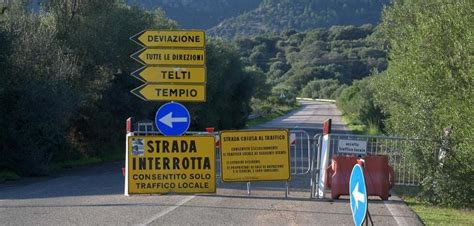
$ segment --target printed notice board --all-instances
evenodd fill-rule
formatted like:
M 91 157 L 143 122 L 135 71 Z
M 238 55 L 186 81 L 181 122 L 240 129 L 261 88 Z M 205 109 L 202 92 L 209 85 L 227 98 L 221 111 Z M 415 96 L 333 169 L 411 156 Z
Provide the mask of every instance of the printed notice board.
M 290 179 L 290 170 L 289 135 L 288 130 L 250 130 L 248 131 L 223 131 L 220 133 L 221 149 L 221 163 L 222 181 L 227 182 L 273 181 L 286 181 Z
M 214 136 L 183 136 L 175 137 L 153 136 L 129 136 L 127 145 L 128 149 L 127 167 L 128 189 L 128 194 L 150 194 L 175 193 L 216 193 L 215 172 L 215 153 Z

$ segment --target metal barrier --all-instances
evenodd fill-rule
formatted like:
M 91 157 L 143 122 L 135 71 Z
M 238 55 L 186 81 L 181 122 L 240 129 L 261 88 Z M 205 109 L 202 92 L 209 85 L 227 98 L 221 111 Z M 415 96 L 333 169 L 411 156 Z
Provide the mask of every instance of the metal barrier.
M 292 175 L 301 175 L 308 174 L 311 169 L 311 140 L 310 136 L 306 131 L 302 130 L 290 130 L 290 134 L 294 135 L 295 140 L 294 144 L 290 144 L 290 153 L 291 167 L 290 167 Z
M 290 134 L 295 134 L 295 144 L 290 144 L 290 162 L 291 164 L 290 169 L 291 175 L 303 175 L 307 174 L 311 172 L 311 161 L 312 157 L 311 148 L 311 142 L 312 140 L 310 136 L 306 131 L 302 130 L 290 130 Z M 216 145 L 216 165 L 217 163 L 216 172 L 216 176 L 217 182 L 219 185 L 220 181 L 221 172 L 220 165 L 221 158 L 220 153 L 220 146 Z M 192 135 L 197 135 L 210 134 L 206 132 L 188 132 L 185 134 Z M 215 136 L 219 136 L 218 132 L 211 133 Z M 246 186 L 250 187 L 250 183 Z
M 414 156 L 412 156 L 413 150 L 420 147 L 421 145 L 426 146 L 427 145 L 432 146 L 433 150 L 437 150 L 437 144 L 433 141 L 400 137 L 375 136 L 363 135 L 339 134 L 329 134 L 328 145 L 328 158 L 323 158 L 322 144 L 323 134 L 318 134 L 313 137 L 314 143 L 314 153 L 311 168 L 312 193 L 311 198 L 319 188 L 319 187 L 324 171 L 321 167 L 327 166 L 331 160 L 332 156 L 339 154 L 346 155 L 364 156 L 367 155 L 387 155 L 389 160 L 389 165 L 393 167 L 395 175 L 395 185 L 406 185 L 415 186 L 419 184 L 420 180 L 420 175 L 416 172 L 415 165 Z M 339 145 L 343 146 L 344 141 L 355 141 L 355 143 L 359 142 L 366 144 L 365 153 L 352 153 L 345 151 L 343 147 L 339 147 Z
M 302 130 L 290 130 L 290 134 L 295 134 L 295 143 L 290 145 L 290 156 L 291 168 L 290 166 L 291 175 L 301 175 L 308 174 L 311 170 L 311 161 L 312 157 L 311 148 L 311 142 L 312 140 L 310 136 L 306 131 Z M 155 128 L 154 130 L 153 124 L 149 122 L 145 123 L 138 123 L 137 128 L 138 129 L 133 132 L 137 135 L 156 135 L 160 134 Z M 213 132 L 211 133 L 203 131 L 189 131 L 185 133 L 190 136 L 199 135 L 210 135 L 219 136 L 219 132 Z M 219 146 L 216 146 L 216 162 L 220 164 L 220 157 Z M 216 172 L 219 178 L 220 172 Z
M 313 158 L 315 151 L 311 145 L 312 140 L 313 140 L 307 132 L 303 130 L 290 130 L 289 132 L 294 139 L 294 143 L 290 143 L 290 171 L 292 176 L 297 175 L 304 175 L 314 172 L 310 169 L 312 169 Z M 159 135 L 159 133 L 154 126 L 153 122 L 149 121 L 143 121 L 136 124 L 135 125 L 133 134 L 138 135 L 146 136 L 147 135 Z M 217 184 L 221 183 L 221 159 L 219 141 L 216 144 L 216 182 Z M 216 141 L 220 140 L 219 139 L 219 132 L 213 132 L 211 133 L 203 131 L 189 131 L 185 134 L 189 136 L 206 135 L 212 135 L 216 137 Z M 289 193 L 289 185 L 287 181 L 286 186 L 285 198 Z M 248 194 L 250 195 L 250 183 L 247 183 Z

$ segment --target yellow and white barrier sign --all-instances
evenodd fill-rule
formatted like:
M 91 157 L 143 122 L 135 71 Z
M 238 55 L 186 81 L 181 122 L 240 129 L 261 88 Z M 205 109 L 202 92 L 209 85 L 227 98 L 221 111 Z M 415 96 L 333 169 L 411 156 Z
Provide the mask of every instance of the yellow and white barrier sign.
M 145 194 L 176 193 L 212 193 L 216 192 L 215 174 L 215 149 L 213 136 L 185 136 L 175 137 L 153 136 L 129 136 L 127 144 L 127 157 L 126 194 Z
M 288 135 L 288 130 L 255 130 L 251 131 L 223 131 L 220 133 L 221 149 L 221 164 L 222 180 L 225 182 L 238 182 L 261 181 L 285 181 L 290 180 L 290 159 Z

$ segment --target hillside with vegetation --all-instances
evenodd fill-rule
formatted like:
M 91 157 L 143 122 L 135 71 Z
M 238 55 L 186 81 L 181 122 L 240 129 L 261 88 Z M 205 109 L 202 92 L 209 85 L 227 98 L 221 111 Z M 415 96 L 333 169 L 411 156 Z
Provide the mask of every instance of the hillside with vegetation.
M 241 36 L 254 36 L 266 33 L 279 33 L 286 30 L 304 31 L 316 28 L 328 28 L 334 25 L 353 25 L 358 26 L 369 23 L 376 24 L 380 21 L 380 17 L 383 7 L 389 4 L 390 0 L 300 0 L 296 1 L 292 0 L 263 0 L 261 4 L 257 8 L 236 17 L 230 18 L 225 20 L 216 26 L 208 30 L 208 35 L 230 38 Z
M 215 26 L 225 19 L 239 15 L 247 11 L 253 10 L 260 4 L 261 0 L 237 0 L 239 1 L 231 0 L 127 0 L 126 2 L 130 5 L 137 5 L 148 10 L 154 10 L 158 8 L 164 11 L 168 17 L 178 22 L 181 28 L 200 29 L 207 29 Z
M 334 26 L 328 29 L 321 28 L 303 32 L 290 31 L 275 35 L 265 35 L 249 38 L 239 38 L 235 41 L 242 56 L 242 61 L 247 65 L 248 69 L 254 72 L 260 83 L 256 85 L 257 91 L 254 100 L 254 110 L 264 113 L 274 104 L 293 104 L 296 96 L 316 98 L 330 98 L 335 99 L 342 90 L 354 81 L 369 76 L 372 71 L 382 71 L 386 69 L 387 65 L 386 53 L 383 42 L 377 38 L 374 26 L 367 24 L 359 27 L 351 26 Z

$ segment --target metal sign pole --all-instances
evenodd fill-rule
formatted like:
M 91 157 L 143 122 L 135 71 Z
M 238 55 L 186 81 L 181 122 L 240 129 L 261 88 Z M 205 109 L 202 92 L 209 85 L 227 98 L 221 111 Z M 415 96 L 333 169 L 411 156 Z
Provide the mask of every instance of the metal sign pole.
M 365 221 L 365 225 L 368 226 L 368 220 L 366 219 L 369 219 L 372 226 L 374 226 L 374 223 L 371 217 L 370 210 L 369 212 L 369 208 L 368 195 L 367 197 L 367 201 L 366 199 L 367 205 L 367 212 L 366 216 L 364 220 Z M 365 160 L 363 160 L 361 166 L 363 174 L 365 173 Z M 367 188 L 366 182 L 364 179 L 365 187 Z
M 249 197 L 251 194 L 251 182 L 247 182 L 247 193 Z

